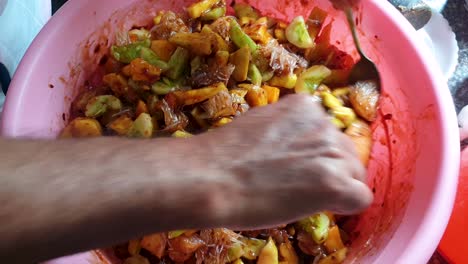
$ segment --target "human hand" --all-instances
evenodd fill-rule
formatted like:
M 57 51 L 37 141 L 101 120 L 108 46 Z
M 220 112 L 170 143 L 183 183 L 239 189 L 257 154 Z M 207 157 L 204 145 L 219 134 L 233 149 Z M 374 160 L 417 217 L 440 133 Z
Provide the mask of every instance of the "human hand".
M 366 172 L 359 160 L 351 141 L 331 124 L 321 105 L 308 96 L 298 95 L 291 95 L 285 97 L 276 104 L 250 110 L 247 114 L 222 128 L 199 136 L 198 138 L 216 161 L 213 165 L 223 177 L 211 180 L 220 182 L 213 199 L 216 206 L 216 212 L 224 226 L 236 229 L 267 227 L 291 222 L 321 210 L 329 210 L 344 214 L 356 213 L 366 208 L 372 201 L 372 193 L 366 185 Z

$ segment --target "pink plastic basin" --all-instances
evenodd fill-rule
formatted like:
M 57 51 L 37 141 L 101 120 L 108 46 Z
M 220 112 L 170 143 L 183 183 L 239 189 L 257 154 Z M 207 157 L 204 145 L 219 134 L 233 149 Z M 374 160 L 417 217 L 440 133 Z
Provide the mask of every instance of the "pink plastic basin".
M 375 191 L 375 200 L 371 208 L 361 215 L 355 227 L 356 238 L 352 244 L 347 263 L 426 263 L 436 248 L 447 224 L 455 196 L 459 164 L 459 138 L 455 112 L 450 94 L 441 73 L 411 25 L 385 0 L 363 1 L 356 14 L 364 49 L 376 61 L 382 74 L 383 94 L 379 119 L 373 126 L 374 144 L 369 169 L 369 183 Z M 105 51 L 112 44 L 116 31 L 144 24 L 162 9 L 181 10 L 190 0 L 159 1 L 155 0 L 71 0 L 50 21 L 35 40 L 25 56 L 12 82 L 5 104 L 1 132 L 8 137 L 54 138 L 67 122 L 69 105 L 79 86 L 85 81 L 90 81 L 89 76 Z M 342 14 L 333 10 L 327 1 L 253 0 L 249 1 L 265 14 L 287 20 L 298 14 L 306 15 L 316 5 L 331 12 L 333 18 L 333 43 L 356 56 L 350 35 Z M 110 256 L 98 256 L 94 251 L 52 261 L 57 264 L 101 263 Z

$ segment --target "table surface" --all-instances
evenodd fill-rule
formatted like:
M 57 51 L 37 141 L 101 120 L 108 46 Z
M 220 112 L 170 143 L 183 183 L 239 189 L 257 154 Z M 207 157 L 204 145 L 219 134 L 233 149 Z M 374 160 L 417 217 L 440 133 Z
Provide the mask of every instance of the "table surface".
M 468 105 L 468 25 L 467 21 L 468 13 L 468 7 L 465 7 L 465 1 L 461 0 L 448 0 L 447 4 L 443 10 L 442 13 L 449 23 L 456 35 L 459 48 L 459 63 L 454 74 L 449 80 L 448 85 L 455 102 L 457 113 L 461 110 L 463 106 Z M 447 262 L 436 252 L 429 263 L 432 264 L 443 264 Z M 53 13 L 54 13 L 60 6 L 68 0 L 52 0 Z M 468 145 L 468 140 L 462 143 L 464 147 Z

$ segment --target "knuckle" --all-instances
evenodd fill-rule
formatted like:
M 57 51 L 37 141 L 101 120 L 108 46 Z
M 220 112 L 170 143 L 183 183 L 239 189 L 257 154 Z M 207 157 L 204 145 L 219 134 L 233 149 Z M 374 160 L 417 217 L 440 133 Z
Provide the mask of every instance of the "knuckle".
M 290 106 L 298 108 L 307 107 L 309 107 L 308 108 L 317 106 L 317 102 L 312 96 L 303 94 L 292 94 L 287 96 L 288 99 L 290 104 L 292 104 Z
M 341 173 L 340 172 L 342 168 L 341 169 L 340 163 L 335 161 L 328 158 L 322 158 L 323 161 L 319 163 L 319 170 L 322 176 L 322 180 L 324 181 L 326 185 L 333 188 L 340 187 L 340 186 L 345 184 L 343 181 L 342 177 L 340 177 Z

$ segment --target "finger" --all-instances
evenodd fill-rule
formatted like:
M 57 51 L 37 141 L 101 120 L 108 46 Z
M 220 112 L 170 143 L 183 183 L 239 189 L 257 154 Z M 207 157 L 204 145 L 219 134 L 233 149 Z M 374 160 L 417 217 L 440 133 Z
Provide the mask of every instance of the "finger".
M 373 198 L 373 194 L 369 187 L 364 183 L 360 181 L 354 179 L 350 179 L 347 191 L 342 193 L 340 197 L 337 202 L 336 209 L 332 210 L 336 213 L 345 215 L 349 215 L 356 214 L 360 213 L 366 209 L 372 204 Z
M 342 154 L 349 167 L 350 175 L 353 179 L 360 181 L 364 183 L 367 183 L 367 170 L 363 164 L 362 163 L 357 154 L 358 153 L 352 152 L 343 152 Z
M 304 94 L 291 94 L 285 96 L 279 102 L 273 105 L 279 105 L 289 109 L 292 113 L 296 114 L 297 117 L 301 117 L 306 116 L 313 119 L 320 119 L 328 116 L 325 111 L 318 99 L 316 97 Z
M 341 132 L 337 132 L 335 136 L 337 137 L 336 141 L 340 147 L 342 152 L 341 154 L 346 161 L 348 161 L 348 166 L 350 167 L 351 175 L 354 179 L 358 180 L 365 183 L 367 182 L 367 171 L 361 161 L 355 145 L 349 137 Z
M 330 159 L 339 161 L 343 164 L 343 168 L 348 171 L 350 176 L 355 179 L 365 183 L 367 182 L 367 171 L 361 162 L 353 144 L 350 139 L 339 131 L 333 132 L 334 131 L 326 132 L 321 140 L 317 140 L 317 135 L 310 134 L 304 137 L 302 141 L 296 142 L 291 146 L 298 152 L 304 152 L 309 155 L 314 156 L 319 156 Z
M 337 130 L 336 135 L 334 135 L 338 138 L 336 140 L 341 147 L 347 152 L 352 155 L 356 157 L 358 157 L 358 154 L 355 146 L 351 138 L 342 132 Z

